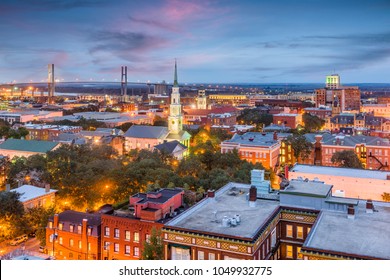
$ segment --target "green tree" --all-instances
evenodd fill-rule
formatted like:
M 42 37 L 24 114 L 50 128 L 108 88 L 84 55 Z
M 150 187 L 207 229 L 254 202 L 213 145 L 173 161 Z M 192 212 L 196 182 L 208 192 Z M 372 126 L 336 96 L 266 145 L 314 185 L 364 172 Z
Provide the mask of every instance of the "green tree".
M 326 121 L 316 116 L 312 115 L 308 113 L 304 113 L 302 116 L 303 124 L 304 122 L 304 127 L 307 132 L 314 132 L 320 130 L 324 126 L 325 122 Z
M 153 227 L 151 231 L 150 240 L 144 242 L 142 254 L 141 258 L 144 260 L 163 260 L 164 258 L 164 253 L 161 230 L 154 227 Z
M 309 157 L 310 154 L 313 148 L 313 144 L 311 142 L 307 141 L 306 137 L 303 135 L 290 135 L 285 141 L 286 145 L 291 145 L 295 159 L 298 163 L 300 160 L 304 160 Z
M 342 150 L 344 151 L 339 151 L 334 153 L 331 159 L 331 162 L 336 164 L 341 167 L 354 168 L 364 169 L 362 163 L 359 159 L 355 152 L 351 150 Z
M 46 245 L 46 226 L 48 222 L 49 217 L 53 216 L 55 213 L 55 208 L 53 207 L 47 208 L 40 206 L 38 207 L 28 208 L 24 216 L 24 220 L 28 223 L 29 232 L 35 233 L 36 237 L 40 242 L 41 245 L 44 246 Z
M 23 205 L 19 200 L 20 194 L 15 192 L 8 192 L 2 191 L 4 192 L 0 192 L 0 206 L 1 204 L 0 211 L 0 239 L 8 239 L 16 236 L 26 232 L 26 229 L 24 225 L 23 217 L 24 213 L 24 209 Z

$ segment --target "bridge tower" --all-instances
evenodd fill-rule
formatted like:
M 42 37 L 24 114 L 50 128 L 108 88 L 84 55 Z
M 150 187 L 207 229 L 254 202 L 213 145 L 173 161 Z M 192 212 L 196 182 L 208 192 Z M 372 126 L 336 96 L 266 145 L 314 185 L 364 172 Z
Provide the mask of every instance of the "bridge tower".
M 54 103 L 55 82 L 54 69 L 54 64 L 48 64 L 48 103 L 50 104 Z
M 127 101 L 127 66 L 122 66 L 121 69 L 121 97 L 122 101 Z

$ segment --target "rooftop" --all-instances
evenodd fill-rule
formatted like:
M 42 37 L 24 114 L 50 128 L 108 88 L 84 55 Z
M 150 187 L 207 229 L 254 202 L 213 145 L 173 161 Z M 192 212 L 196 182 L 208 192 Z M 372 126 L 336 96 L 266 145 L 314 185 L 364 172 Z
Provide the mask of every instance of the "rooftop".
M 181 144 L 179 141 L 175 140 L 175 141 L 166 142 L 155 146 L 156 149 L 160 151 L 164 151 L 169 154 L 172 154 L 178 146 L 183 150 L 183 149 L 187 149 L 187 147 Z
M 215 193 L 215 199 L 207 198 L 197 204 L 169 222 L 165 225 L 186 230 L 192 230 L 206 232 L 212 234 L 229 236 L 243 238 L 254 238 L 256 234 L 268 220 L 270 216 L 279 206 L 279 202 L 270 200 L 257 200 L 257 207 L 250 207 L 247 197 L 251 185 L 247 184 L 229 183 Z M 236 215 L 240 215 L 240 222 L 236 227 L 223 227 L 222 220 L 225 216 L 230 219 Z M 242 192 L 231 192 L 231 188 L 235 188 Z
M 296 195 L 326 197 L 327 197 L 331 191 L 332 187 L 332 185 L 325 184 L 322 182 L 306 181 L 300 180 L 296 180 L 292 179 L 290 183 L 285 189 L 280 191 L 282 193 Z
M 88 221 L 88 225 L 100 226 L 101 222 L 101 218 L 100 214 L 89 213 L 83 212 L 79 212 L 71 210 L 67 210 L 59 214 L 59 222 L 69 222 L 75 224 L 82 224 L 83 219 L 87 219 Z M 53 220 L 53 217 L 51 217 L 50 220 Z
M 138 193 L 134 195 L 131 196 L 131 198 L 139 198 L 141 199 L 137 201 L 137 204 L 141 204 L 149 202 L 155 203 L 162 204 L 166 202 L 173 197 L 184 191 L 181 189 L 162 189 L 160 190 L 155 192 L 143 193 Z
M 132 125 L 126 132 L 123 136 L 125 137 L 140 138 L 146 138 L 161 139 L 165 139 L 165 138 L 168 134 L 168 127 L 156 126 Z
M 363 169 L 346 168 L 338 167 L 333 167 L 317 166 L 297 164 L 289 172 L 298 172 L 314 174 L 328 175 L 344 177 L 364 178 L 369 179 L 387 180 L 387 176 L 390 176 L 390 171 L 382 171 Z
M 248 132 L 242 135 L 236 134 L 229 140 L 224 141 L 223 143 L 229 144 L 230 143 L 236 143 L 244 145 L 257 146 L 272 146 L 278 143 L 278 141 L 274 139 L 274 134 L 272 133 L 249 132 Z M 278 133 L 277 135 L 279 139 L 280 138 L 288 137 L 291 134 L 285 133 Z
M 346 252 L 349 254 L 385 259 L 390 259 L 390 252 L 389 248 L 390 240 L 390 224 L 389 220 L 390 212 L 390 207 L 388 203 L 374 204 L 375 209 L 378 211 L 370 214 L 365 212 L 365 203 L 360 203 L 356 214 L 355 219 L 348 219 L 346 213 L 330 211 L 323 211 L 320 215 L 315 225 L 311 231 L 303 246 L 303 249 L 321 250 L 337 252 Z
M 58 142 L 42 141 L 29 140 L 15 139 L 7 139 L 6 141 L 1 144 L 0 145 L 0 149 L 5 150 L 10 150 L 25 151 L 30 152 L 45 153 L 54 149 L 59 144 Z
M 24 202 L 43 196 L 48 194 L 57 192 L 57 190 L 50 189 L 49 192 L 46 192 L 45 188 L 40 188 L 35 186 L 29 185 L 21 185 L 23 186 L 10 190 L 10 191 L 14 192 L 19 193 L 21 194 L 19 200 L 19 201 Z

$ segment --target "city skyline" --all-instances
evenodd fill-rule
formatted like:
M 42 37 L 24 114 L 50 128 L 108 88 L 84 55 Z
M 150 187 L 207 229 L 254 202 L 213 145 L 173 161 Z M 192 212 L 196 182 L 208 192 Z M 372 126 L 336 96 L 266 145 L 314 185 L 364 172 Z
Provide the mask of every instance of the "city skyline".
M 265 1 L 180 1 L 176 0 L 140 2 L 118 1 L 114 4 L 107 0 L 60 1 L 48 0 L 4 0 L 0 5 L 0 34 L 3 39 L 0 48 L 0 83 L 12 82 L 39 82 L 47 79 L 47 64 L 54 63 L 56 67 L 56 78 L 65 81 L 86 80 L 103 81 L 114 81 L 120 79 L 120 65 L 128 66 L 128 81 L 145 81 L 158 82 L 164 80 L 172 84 L 174 59 L 178 60 L 179 82 L 224 83 L 322 83 L 328 74 L 340 73 L 342 83 L 360 83 L 390 82 L 387 74 L 390 69 L 390 38 L 389 21 L 390 3 L 384 0 L 364 1 L 344 1 L 284 1 L 269 3 Z

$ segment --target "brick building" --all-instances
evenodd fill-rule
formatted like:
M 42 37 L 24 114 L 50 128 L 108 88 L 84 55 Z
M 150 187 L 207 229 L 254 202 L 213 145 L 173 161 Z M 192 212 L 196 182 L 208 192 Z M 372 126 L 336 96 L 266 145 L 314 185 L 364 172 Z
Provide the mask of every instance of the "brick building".
M 351 150 L 356 154 L 362 163 L 365 169 L 380 170 L 389 170 L 390 156 L 390 144 L 388 139 L 377 137 L 362 135 L 356 135 L 332 134 L 328 133 L 320 134 L 309 133 L 305 134 L 306 140 L 312 143 L 314 147 L 308 158 L 298 163 L 325 166 L 337 166 L 331 162 L 332 155 L 338 151 Z M 296 160 L 292 155 L 292 148 L 288 145 L 282 143 L 280 151 L 281 155 L 287 155 L 285 163 L 291 165 L 295 164 Z
M 153 228 L 161 229 L 166 221 L 177 214 L 178 208 L 182 207 L 184 191 L 180 189 L 162 189 L 158 191 L 147 193 L 139 193 L 130 197 L 129 204 L 132 211 L 126 210 L 115 211 L 113 214 L 102 214 L 101 236 L 102 240 L 101 245 L 102 259 L 136 260 L 141 258 L 143 249 L 143 244 L 149 240 Z
M 233 151 L 235 149 L 239 152 L 240 158 L 248 161 L 254 163 L 261 163 L 266 168 L 273 168 L 278 165 L 280 149 L 280 145 L 281 139 L 287 138 L 290 134 L 284 133 L 266 133 L 252 132 L 248 132 L 242 135 L 236 134 L 229 140 L 223 141 L 221 144 L 221 153 L 225 153 Z
M 292 180 L 282 185 L 279 192 L 270 192 L 266 194 L 258 195 L 255 187 L 247 184 L 229 183 L 216 192 L 210 191 L 207 198 L 165 224 L 163 231 L 165 258 L 169 260 L 228 260 L 233 259 L 252 260 L 319 259 L 390 259 L 390 251 L 382 248 L 390 241 L 389 211 L 390 204 L 380 204 L 352 199 L 331 196 L 333 186 L 320 182 L 297 180 Z M 374 207 L 378 212 L 373 211 Z
M 289 127 L 293 129 L 297 128 L 298 125 L 302 125 L 303 124 L 302 119 L 302 115 L 300 114 L 292 114 L 280 113 L 278 114 L 274 114 L 273 117 L 273 123 L 279 125 L 283 125 L 287 127 Z
M 68 210 L 54 216 L 50 218 L 46 229 L 46 248 L 49 254 L 59 260 L 99 260 L 101 257 L 101 215 L 79 212 Z
M 27 140 L 53 141 L 57 140 L 59 134 L 64 133 L 78 133 L 82 131 L 82 127 L 80 126 L 70 126 L 50 125 L 28 124 L 24 125 L 24 126 L 29 132 L 29 133 L 26 137 Z

